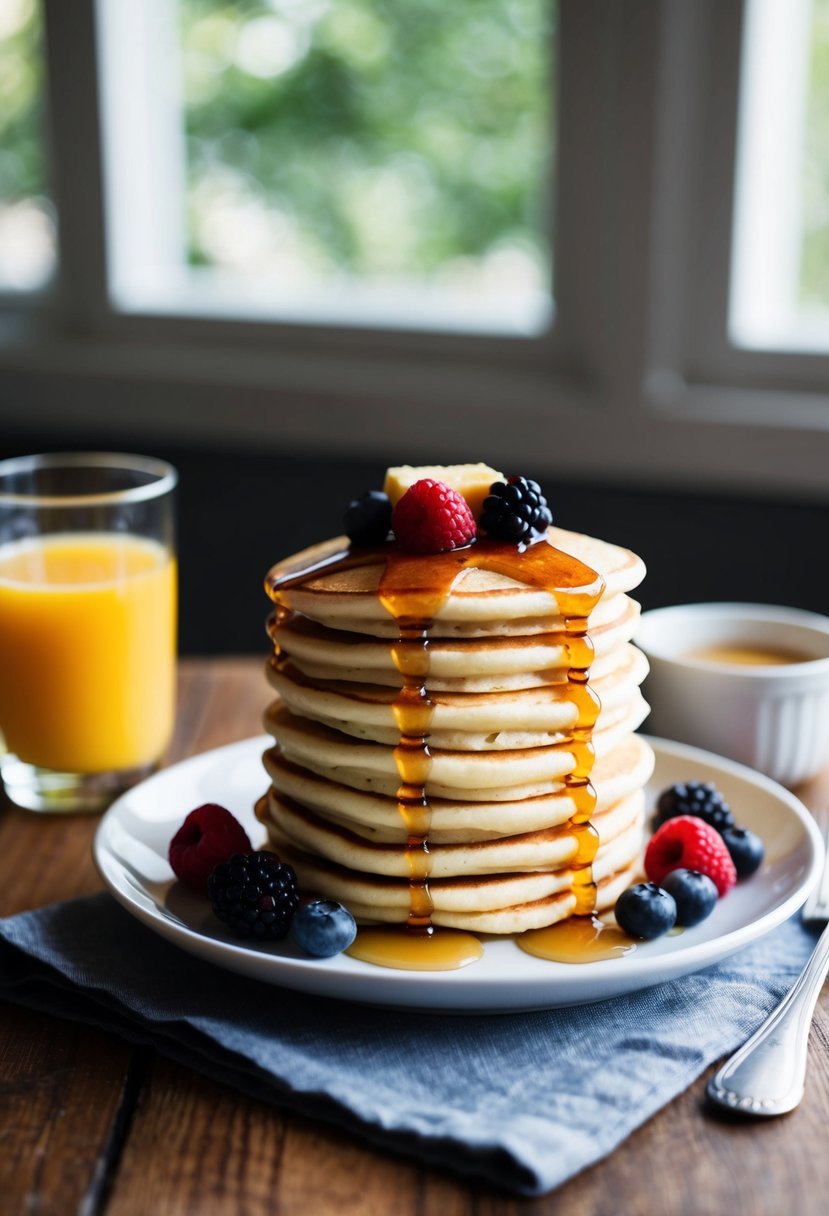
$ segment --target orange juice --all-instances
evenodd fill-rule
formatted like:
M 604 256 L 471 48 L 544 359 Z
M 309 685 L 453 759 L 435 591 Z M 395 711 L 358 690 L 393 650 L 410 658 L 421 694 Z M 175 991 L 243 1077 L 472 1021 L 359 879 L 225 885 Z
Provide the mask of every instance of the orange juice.
M 176 574 L 174 558 L 158 543 L 134 536 L 109 533 L 79 533 L 47 536 L 0 546 L 0 728 L 8 750 L 28 764 L 68 773 L 102 773 L 135 768 L 158 760 L 169 740 L 173 720 L 175 660 Z

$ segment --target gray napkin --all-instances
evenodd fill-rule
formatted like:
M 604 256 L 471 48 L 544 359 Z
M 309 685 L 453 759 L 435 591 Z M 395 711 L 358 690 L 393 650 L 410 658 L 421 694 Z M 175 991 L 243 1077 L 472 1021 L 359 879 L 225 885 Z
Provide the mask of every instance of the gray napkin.
M 376 1143 L 528 1195 L 546 1192 L 612 1151 L 629 1133 L 689 1085 L 713 1061 L 739 1045 L 783 996 L 813 948 L 814 940 L 798 921 L 790 921 L 749 949 L 703 972 L 622 998 L 565 1010 L 486 1016 L 436 1016 L 383 1010 L 296 994 L 219 970 L 170 946 L 130 917 L 109 895 L 103 894 L 0 920 L 0 993 L 15 1002 L 101 1027 L 160 1052 L 258 1098 L 336 1123 Z

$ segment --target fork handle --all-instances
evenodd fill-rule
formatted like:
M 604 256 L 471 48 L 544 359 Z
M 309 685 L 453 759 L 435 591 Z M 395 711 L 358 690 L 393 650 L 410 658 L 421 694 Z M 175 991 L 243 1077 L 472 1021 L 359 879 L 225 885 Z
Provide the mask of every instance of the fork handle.
M 817 999 L 829 968 L 829 926 L 827 926 L 794 986 L 763 1024 L 718 1071 L 708 1084 L 707 1093 L 713 1102 L 733 1111 L 750 1115 L 770 1117 L 790 1112 L 800 1103 L 804 1090 L 809 1029 Z

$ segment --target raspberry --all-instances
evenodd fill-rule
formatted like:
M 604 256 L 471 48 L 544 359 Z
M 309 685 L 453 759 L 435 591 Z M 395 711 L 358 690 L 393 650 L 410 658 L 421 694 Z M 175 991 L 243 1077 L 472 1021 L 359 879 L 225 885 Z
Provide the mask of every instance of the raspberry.
M 277 855 L 268 851 L 257 851 L 247 855 L 237 854 L 216 866 L 208 880 L 208 893 L 215 915 L 228 925 L 237 937 L 264 940 L 281 940 L 286 936 L 299 901 L 295 872 L 291 866 L 281 862 Z
M 655 826 L 660 826 L 669 819 L 682 815 L 698 816 L 721 834 L 734 825 L 733 815 L 723 796 L 712 784 L 707 782 L 689 781 L 673 785 L 661 793 L 658 800 Z
M 656 832 L 649 843 L 645 855 L 645 868 L 648 878 L 653 882 L 661 885 L 667 874 L 677 869 L 696 870 L 712 879 L 721 897 L 736 883 L 736 870 L 728 850 L 722 838 L 716 830 L 696 816 L 680 816 L 666 821 Z
M 490 488 L 490 494 L 484 500 L 480 525 L 490 538 L 517 544 L 524 544 L 543 535 L 552 521 L 552 514 L 537 482 L 520 476 L 508 477 L 507 482 L 496 482 Z
M 400 547 L 410 552 L 426 554 L 447 551 L 466 545 L 475 539 L 477 531 L 475 521 L 469 506 L 460 494 L 443 483 L 429 478 L 424 478 L 414 483 L 398 501 L 392 514 L 392 527 Z
M 209 875 L 215 866 L 235 853 L 249 853 L 252 847 L 246 832 L 228 810 L 216 804 L 204 804 L 188 814 L 182 825 L 171 840 L 168 851 L 168 860 L 177 878 L 195 891 L 206 895 Z

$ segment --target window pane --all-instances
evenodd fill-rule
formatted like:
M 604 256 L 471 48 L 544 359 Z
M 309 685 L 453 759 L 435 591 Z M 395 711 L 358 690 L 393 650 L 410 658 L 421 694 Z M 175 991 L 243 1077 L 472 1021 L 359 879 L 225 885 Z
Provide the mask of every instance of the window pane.
M 55 263 L 55 234 L 52 208 L 48 197 L 44 142 L 43 81 L 40 4 L 30 0 L 0 0 L 0 290 L 32 289 L 42 285 L 53 272 Z
M 184 133 L 178 188 L 183 192 L 177 284 L 158 270 L 171 255 L 148 250 L 137 266 L 134 223 L 111 251 L 119 265 L 114 294 L 122 307 L 164 308 L 174 298 L 187 311 L 274 315 L 301 320 L 523 333 L 545 329 L 551 313 L 549 219 L 553 132 L 551 67 L 554 12 L 550 0 L 481 0 L 453 5 L 440 0 L 177 0 L 178 110 Z M 124 128 L 110 116 L 115 158 L 128 156 Z M 110 76 L 124 32 L 105 41 Z M 105 1 L 111 20 L 120 21 L 123 5 Z M 163 71 L 164 54 L 151 56 L 150 73 Z M 141 9 L 145 27 L 157 0 Z M 160 224 L 142 225 L 155 242 Z M 121 202 L 134 207 L 134 190 Z M 155 263 L 155 283 L 145 272 Z
M 748 0 L 744 41 L 730 322 L 733 341 L 745 347 L 829 351 L 829 0 Z

